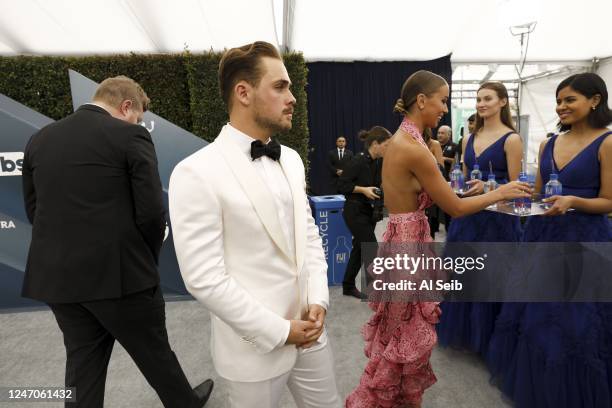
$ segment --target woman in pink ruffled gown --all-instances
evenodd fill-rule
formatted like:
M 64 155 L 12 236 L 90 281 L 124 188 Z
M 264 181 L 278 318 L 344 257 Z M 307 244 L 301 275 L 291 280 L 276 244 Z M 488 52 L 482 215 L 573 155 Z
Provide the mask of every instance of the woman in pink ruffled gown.
M 528 184 L 515 182 L 509 183 L 490 193 L 462 199 L 458 198 L 445 181 L 423 139 L 423 132 L 437 126 L 442 116 L 448 112 L 447 104 L 449 93 L 449 86 L 442 77 L 427 71 L 418 71 L 407 79 L 402 88 L 401 97 L 396 103 L 395 110 L 405 116 L 400 127 L 391 139 L 383 164 L 383 189 L 385 196 L 385 205 L 390 213 L 387 229 L 383 237 L 384 243 L 430 242 L 429 227 L 424 210 L 434 202 L 453 217 L 464 216 L 481 210 L 497 201 L 528 196 L 529 188 Z M 438 322 L 440 311 L 437 302 L 387 301 L 369 302 L 374 314 L 364 327 L 365 353 L 369 359 L 359 384 L 347 398 L 346 408 L 381 408 L 420 407 L 423 391 L 437 381 L 429 361 L 437 339 L 434 324 Z

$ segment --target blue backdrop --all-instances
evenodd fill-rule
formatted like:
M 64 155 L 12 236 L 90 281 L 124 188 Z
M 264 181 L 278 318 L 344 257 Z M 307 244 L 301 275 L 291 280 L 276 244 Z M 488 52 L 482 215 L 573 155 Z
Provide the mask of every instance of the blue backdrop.
M 449 55 L 435 60 L 414 62 L 405 61 L 393 62 L 315 62 L 307 64 L 309 72 L 307 89 L 308 101 L 308 121 L 310 136 L 309 149 L 310 171 L 309 175 L 311 194 L 320 195 L 329 193 L 330 176 L 326 167 L 327 152 L 335 147 L 335 139 L 342 134 L 347 138 L 348 148 L 355 153 L 364 150 L 356 134 L 362 129 L 368 129 L 375 125 L 385 126 L 393 134 L 399 125 L 401 117 L 393 112 L 393 108 L 400 95 L 401 87 L 410 74 L 422 69 L 428 70 L 442 76 L 451 84 L 452 70 Z M 451 118 L 449 113 L 443 119 L 441 123 L 450 125 Z

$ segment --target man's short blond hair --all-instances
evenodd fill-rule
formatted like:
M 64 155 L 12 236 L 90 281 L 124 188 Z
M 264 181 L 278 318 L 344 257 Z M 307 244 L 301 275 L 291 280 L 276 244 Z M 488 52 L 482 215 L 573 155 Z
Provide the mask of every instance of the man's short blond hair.
M 142 108 L 143 112 L 147 111 L 149 106 L 150 100 L 145 92 L 139 84 L 129 77 L 123 75 L 105 79 L 97 88 L 92 101 L 101 101 L 113 107 L 118 108 L 124 100 L 131 100 L 133 104 L 136 108 Z

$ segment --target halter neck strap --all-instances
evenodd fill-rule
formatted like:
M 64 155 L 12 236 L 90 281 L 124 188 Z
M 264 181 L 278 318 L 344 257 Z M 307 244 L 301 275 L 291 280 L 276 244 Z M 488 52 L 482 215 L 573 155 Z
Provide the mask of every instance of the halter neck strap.
M 422 144 L 426 145 L 419 129 L 416 124 L 405 116 L 400 125 L 400 129 L 404 131 L 410 135 L 413 139 Z

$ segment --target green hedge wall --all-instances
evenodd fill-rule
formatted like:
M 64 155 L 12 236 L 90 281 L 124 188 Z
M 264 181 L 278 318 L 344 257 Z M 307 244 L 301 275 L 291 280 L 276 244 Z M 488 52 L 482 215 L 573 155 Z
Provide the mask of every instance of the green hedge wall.
M 307 100 L 306 88 L 307 84 L 307 75 L 308 71 L 302 54 L 298 53 L 291 53 L 284 56 L 284 62 L 292 82 L 291 90 L 296 100 L 296 104 L 293 116 L 293 126 L 291 130 L 285 134 L 279 135 L 280 142 L 295 149 L 300 155 L 305 163 L 307 163 L 309 136 L 308 123 Z
M 197 55 L 186 53 L 185 60 L 187 69 L 190 94 L 189 107 L 192 120 L 192 132 L 197 135 L 208 141 L 212 141 L 218 134 L 222 126 L 228 122 L 228 114 L 221 97 L 218 82 L 218 67 L 221 57 L 219 53 L 211 52 Z
M 73 111 L 69 84 L 68 69 L 72 69 L 97 82 L 111 76 L 124 75 L 132 78 L 141 84 L 151 99 L 151 110 L 166 119 L 208 141 L 212 141 L 228 120 L 228 116 L 219 92 L 217 73 L 221 53 L 212 52 L 201 54 L 183 53 L 185 54 L 163 55 L 144 55 L 138 54 L 107 56 L 75 57 L 34 57 L 28 56 L 0 57 L 0 92 L 13 99 L 55 120 L 66 116 Z M 307 72 L 306 64 L 301 53 L 291 53 L 284 56 L 286 66 L 293 83 L 292 90 L 297 100 L 291 131 L 277 136 L 283 144 L 296 149 L 306 164 L 308 143 L 306 84 Z

